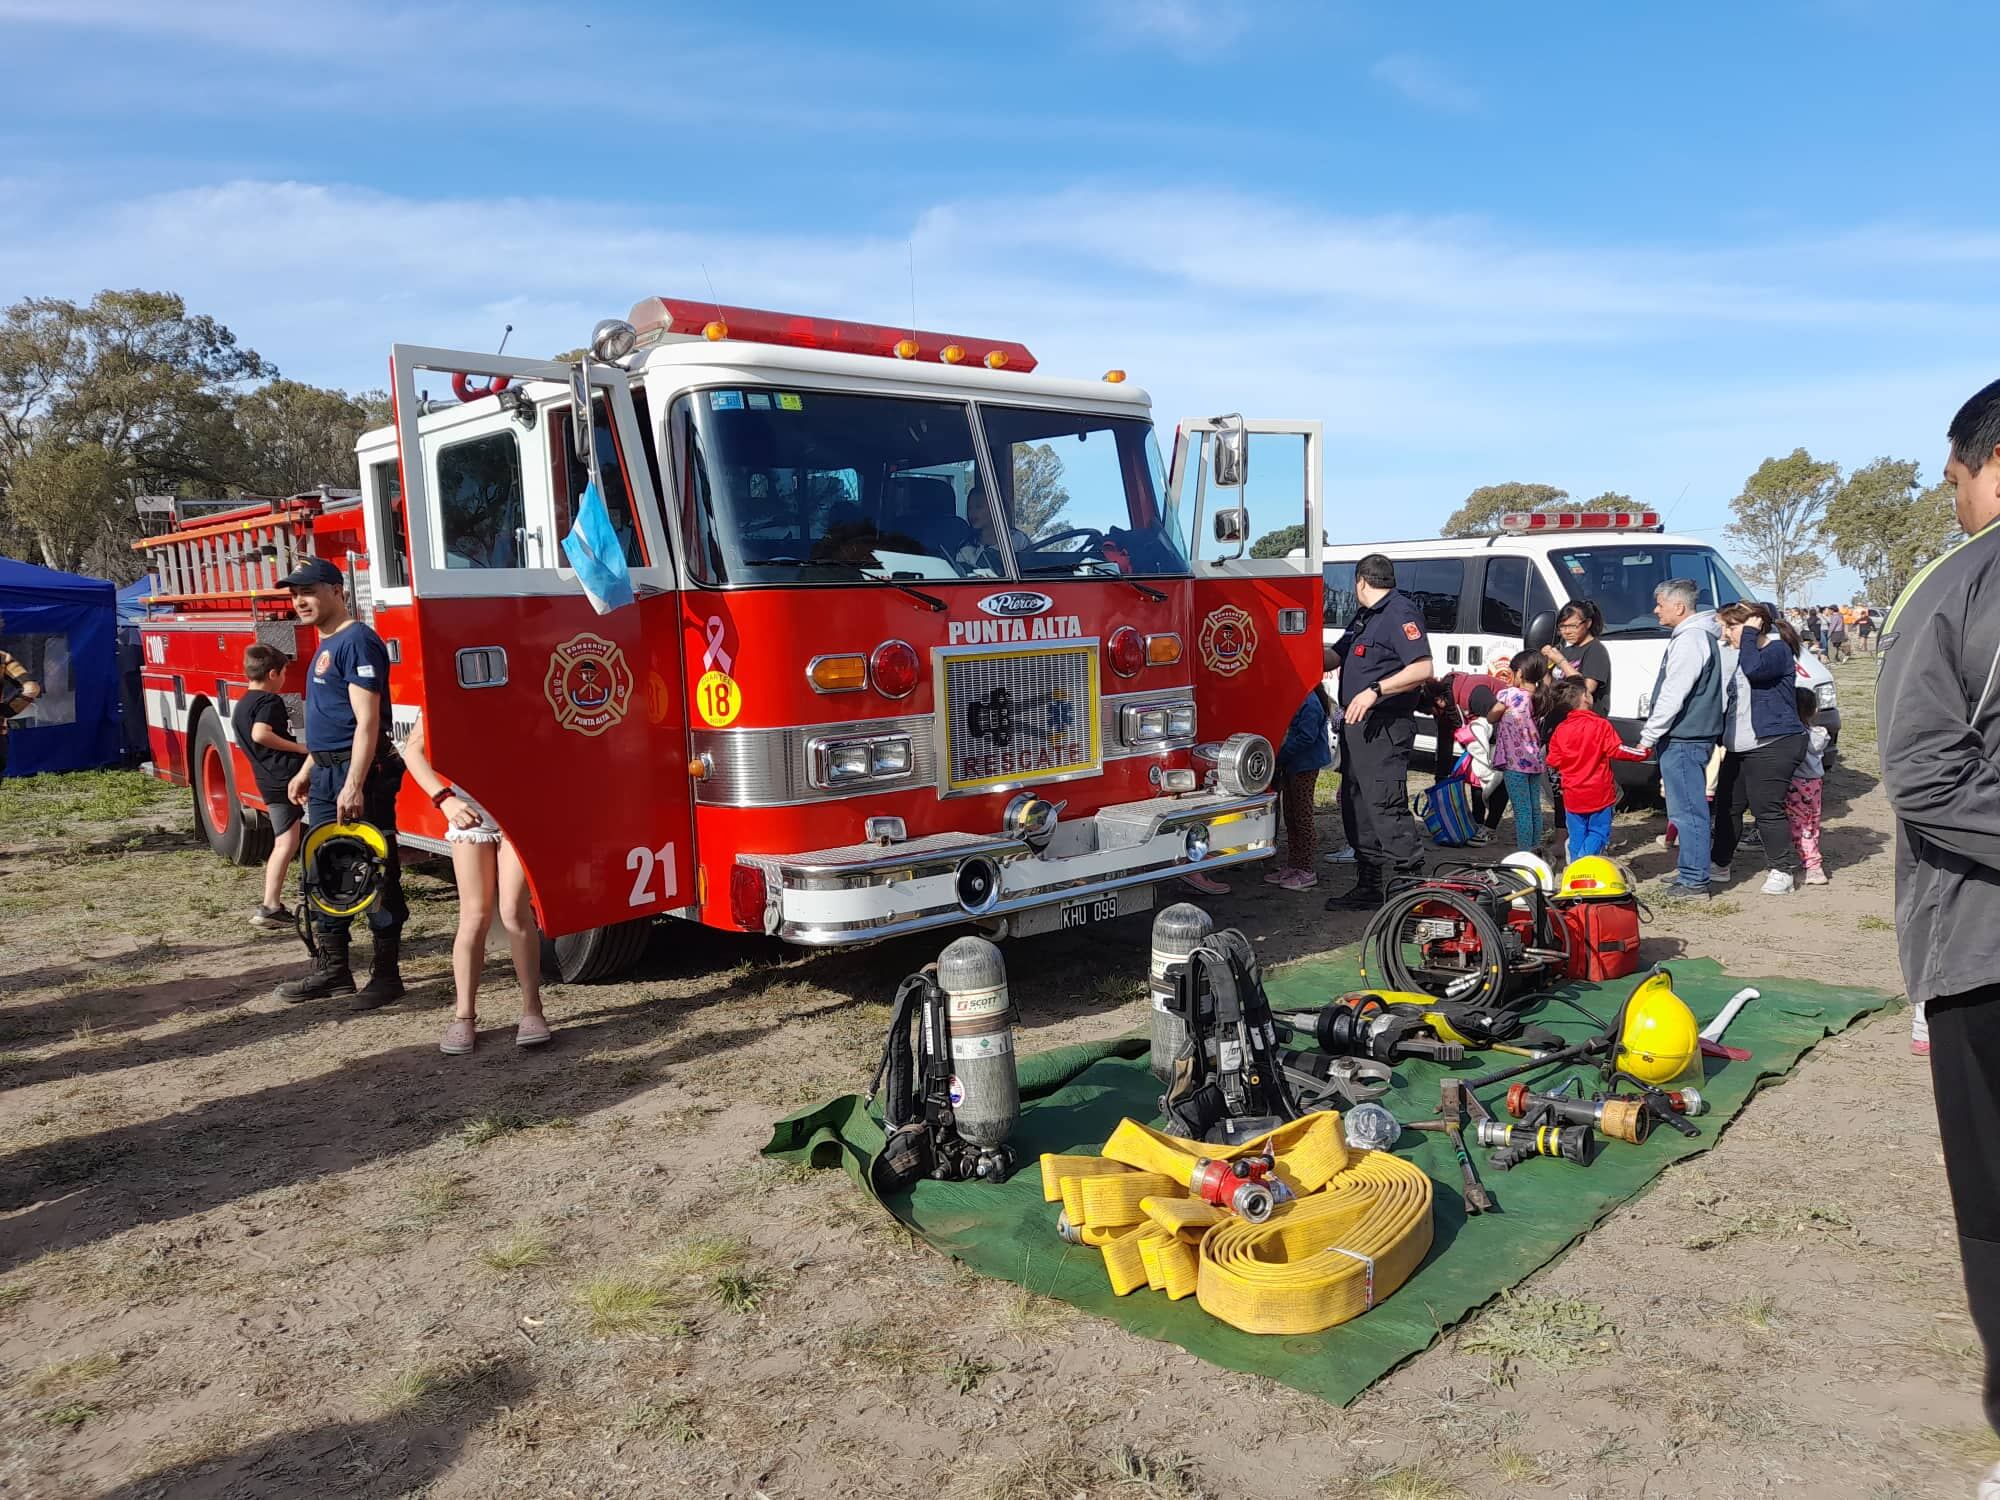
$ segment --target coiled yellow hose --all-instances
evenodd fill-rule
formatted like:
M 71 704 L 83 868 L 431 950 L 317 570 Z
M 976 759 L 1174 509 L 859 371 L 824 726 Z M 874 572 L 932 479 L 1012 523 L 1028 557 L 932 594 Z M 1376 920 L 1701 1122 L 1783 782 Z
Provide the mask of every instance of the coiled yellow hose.
M 1100 1247 L 1113 1293 L 1123 1296 L 1145 1285 L 1176 1299 L 1194 1294 L 1208 1313 L 1247 1332 L 1291 1334 L 1317 1331 L 1356 1317 L 1402 1285 L 1431 1247 L 1432 1181 L 1419 1167 L 1388 1153 L 1349 1150 L 1336 1111 L 1311 1114 L 1235 1147 L 1220 1147 L 1163 1134 L 1130 1119 L 1120 1122 L 1098 1157 L 1050 1154 L 1041 1160 L 1045 1201 L 1060 1202 L 1083 1243 Z M 1253 1224 L 1188 1195 L 1189 1179 L 1202 1159 L 1228 1159 L 1269 1152 L 1276 1159 L 1275 1175 L 1292 1193 L 1264 1224 Z

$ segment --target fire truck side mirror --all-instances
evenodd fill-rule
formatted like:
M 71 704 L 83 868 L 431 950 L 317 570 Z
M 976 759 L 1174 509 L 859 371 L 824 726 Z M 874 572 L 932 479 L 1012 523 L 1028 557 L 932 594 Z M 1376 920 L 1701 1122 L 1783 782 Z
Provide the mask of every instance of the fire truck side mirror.
M 1222 544 L 1240 544 L 1246 539 L 1248 528 L 1248 513 L 1246 509 L 1238 507 L 1220 509 L 1215 513 L 1213 525 L 1215 541 Z
M 1248 434 L 1241 426 L 1221 428 L 1214 433 L 1212 468 L 1213 482 L 1219 488 L 1240 488 L 1247 482 L 1248 462 Z
M 1543 611 L 1534 616 L 1529 622 L 1524 637 L 1524 648 L 1538 652 L 1555 643 L 1557 632 L 1557 615 L 1551 611 Z

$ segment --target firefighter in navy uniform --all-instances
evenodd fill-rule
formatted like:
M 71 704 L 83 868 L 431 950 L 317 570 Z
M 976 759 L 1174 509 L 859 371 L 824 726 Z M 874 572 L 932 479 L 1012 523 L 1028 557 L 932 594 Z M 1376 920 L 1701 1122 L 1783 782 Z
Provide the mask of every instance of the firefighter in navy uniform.
M 1405 783 L 1415 734 L 1413 714 L 1419 706 L 1419 688 L 1434 677 L 1430 644 L 1420 614 L 1412 602 L 1396 588 L 1395 564 L 1383 554 L 1368 554 L 1357 563 L 1355 589 L 1359 606 L 1334 652 L 1339 673 L 1341 810 L 1344 833 L 1355 852 L 1356 884 L 1351 890 L 1327 900 L 1326 909 L 1366 909 L 1380 905 L 1388 877 L 1422 872 L 1421 846 Z
M 390 740 L 390 661 L 382 638 L 347 611 L 341 572 L 324 559 L 310 559 L 281 581 L 291 591 L 298 620 L 318 631 L 319 642 L 305 677 L 305 742 L 310 758 L 289 784 L 292 801 L 306 804 L 308 832 L 330 822 L 364 821 L 381 830 L 387 845 L 379 897 L 367 914 L 374 945 L 370 978 L 352 1002 L 364 1010 L 389 1003 L 405 993 L 399 970 L 400 937 L 408 912 L 401 884 L 394 807 L 405 767 Z M 313 970 L 278 987 L 278 998 L 295 1003 L 356 992 L 349 961 L 350 919 L 313 914 L 318 955 Z

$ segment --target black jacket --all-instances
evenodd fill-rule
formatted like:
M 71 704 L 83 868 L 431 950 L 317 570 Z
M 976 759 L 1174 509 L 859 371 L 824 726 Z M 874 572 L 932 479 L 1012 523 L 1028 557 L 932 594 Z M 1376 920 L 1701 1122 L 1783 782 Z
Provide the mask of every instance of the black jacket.
M 1913 578 L 1883 627 L 1878 684 L 1878 737 L 1884 784 L 1898 820 L 1896 897 L 1899 952 L 1910 1000 L 1919 1002 L 1991 985 L 2000 974 L 2000 748 L 2000 525 L 1989 526 Z

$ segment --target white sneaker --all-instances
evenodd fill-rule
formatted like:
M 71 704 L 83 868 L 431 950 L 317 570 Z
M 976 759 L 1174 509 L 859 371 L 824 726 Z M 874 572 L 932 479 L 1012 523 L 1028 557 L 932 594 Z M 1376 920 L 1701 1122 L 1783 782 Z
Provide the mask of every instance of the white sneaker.
M 1326 863 L 1353 863 L 1356 857 L 1355 852 L 1351 847 L 1346 847 L 1329 854 L 1324 857 Z
M 1787 871 L 1775 869 L 1770 871 L 1761 888 L 1763 894 L 1780 895 L 1792 893 L 1795 887 L 1794 877 Z
M 1980 1481 L 1975 1500 L 2000 1500 L 2000 1464 L 1996 1464 Z
M 1731 880 L 1732 872 L 1729 866 L 1711 863 L 1709 873 L 1710 883 L 1725 883 Z

